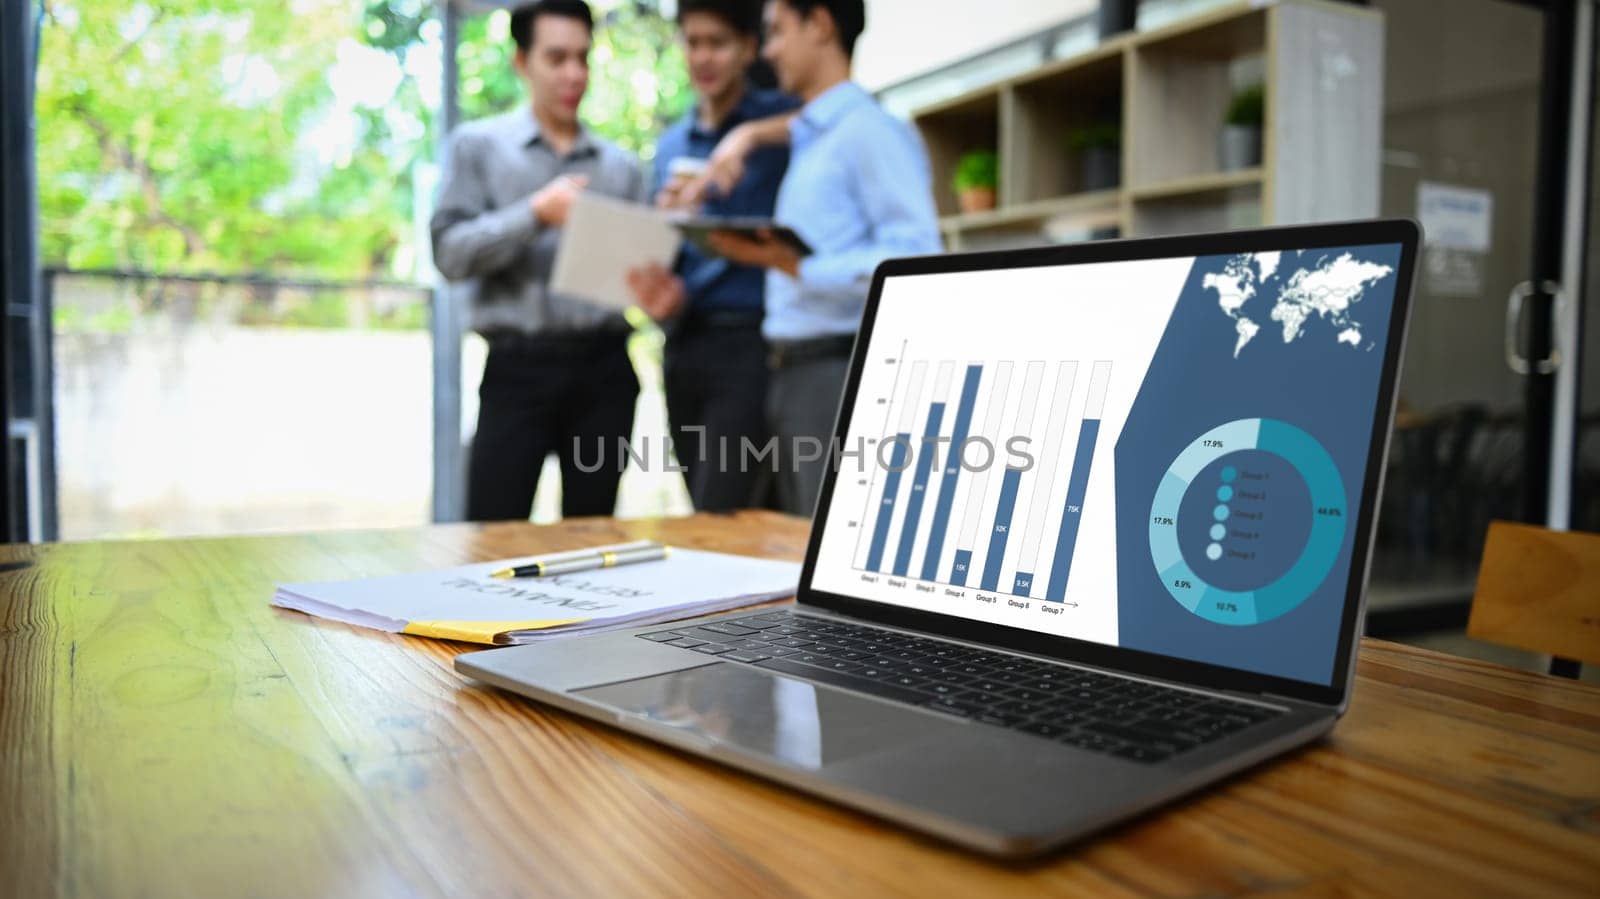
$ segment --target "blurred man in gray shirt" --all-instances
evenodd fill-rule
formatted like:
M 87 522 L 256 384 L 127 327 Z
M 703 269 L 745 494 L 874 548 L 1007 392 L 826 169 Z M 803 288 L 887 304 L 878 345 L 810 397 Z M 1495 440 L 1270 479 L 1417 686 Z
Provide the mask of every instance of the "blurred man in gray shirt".
M 467 517 L 472 520 L 527 519 L 545 457 L 554 451 L 562 470 L 563 515 L 611 515 L 626 455 L 618 450 L 619 440 L 630 436 L 638 384 L 625 348 L 630 326 L 620 314 L 547 290 L 562 225 L 578 192 L 585 189 L 640 202 L 647 198 L 647 180 L 635 158 L 591 133 L 577 118 L 588 80 L 594 17 L 584 0 L 541 0 L 516 8 L 511 17 L 516 69 L 528 87 L 532 104 L 497 117 L 464 124 L 451 137 L 431 230 L 434 258 L 439 271 L 469 295 L 472 327 L 488 341 L 489 351 L 480 391 L 480 412 L 469 464 Z

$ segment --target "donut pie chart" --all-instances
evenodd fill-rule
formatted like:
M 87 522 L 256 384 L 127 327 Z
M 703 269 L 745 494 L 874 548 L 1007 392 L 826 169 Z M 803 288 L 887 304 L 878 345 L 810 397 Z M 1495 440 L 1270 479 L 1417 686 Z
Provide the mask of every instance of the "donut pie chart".
M 1327 578 L 1344 542 L 1348 516 L 1345 490 L 1337 466 L 1320 443 L 1303 430 L 1277 419 L 1237 419 L 1209 430 L 1192 441 L 1169 466 L 1158 487 L 1150 514 L 1150 544 L 1153 563 L 1171 597 L 1190 612 L 1213 623 L 1244 627 L 1277 618 L 1299 606 Z

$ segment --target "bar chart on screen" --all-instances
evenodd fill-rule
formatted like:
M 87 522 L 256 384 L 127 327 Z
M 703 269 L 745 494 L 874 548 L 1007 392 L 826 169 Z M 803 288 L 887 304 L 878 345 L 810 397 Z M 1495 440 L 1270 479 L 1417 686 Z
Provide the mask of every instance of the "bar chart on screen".
M 1019 599 L 1076 607 L 1069 585 L 1090 476 L 1100 447 L 1097 438 L 1113 373 L 1113 363 L 1103 360 L 915 359 L 915 347 L 905 346 L 889 364 L 897 366 L 889 393 L 866 413 L 882 419 L 865 423 L 883 435 L 870 442 L 863 514 L 857 521 L 854 568 L 866 576 L 881 576 L 888 586 L 1018 604 Z
M 1129 552 L 1150 553 L 1144 539 L 1124 547 L 1118 522 L 1137 504 L 1142 519 L 1150 500 L 1124 505 L 1123 492 L 1141 493 L 1160 472 L 1123 469 L 1122 456 L 1130 448 L 1145 449 L 1149 436 L 1125 433 L 1129 415 L 1142 393 L 1171 387 L 1149 384 L 1148 373 L 1195 262 L 1190 258 L 1142 262 L 988 269 L 886 278 L 877 304 L 859 334 L 850 390 L 842 403 L 836 467 L 817 508 L 815 554 L 806 586 L 818 598 L 884 604 L 1105 644 L 1117 644 L 1125 604 L 1119 565 Z M 1218 353 L 1230 359 L 1235 340 L 1227 330 Z M 1161 469 L 1171 462 L 1162 443 Z

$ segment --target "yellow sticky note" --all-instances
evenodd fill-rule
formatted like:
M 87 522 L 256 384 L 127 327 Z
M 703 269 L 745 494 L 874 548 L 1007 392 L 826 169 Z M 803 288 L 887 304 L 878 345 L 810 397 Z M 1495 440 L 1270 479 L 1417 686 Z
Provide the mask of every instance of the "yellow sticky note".
M 503 643 L 496 637 L 509 631 L 546 629 L 576 623 L 587 619 L 572 619 L 525 621 L 480 621 L 456 620 L 410 621 L 401 632 L 410 635 L 488 644 Z

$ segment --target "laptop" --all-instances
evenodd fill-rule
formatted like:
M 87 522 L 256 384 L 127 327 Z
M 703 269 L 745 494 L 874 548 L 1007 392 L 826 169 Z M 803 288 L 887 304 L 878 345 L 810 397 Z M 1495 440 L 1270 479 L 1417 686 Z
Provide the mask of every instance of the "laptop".
M 794 605 L 458 656 L 460 673 L 982 852 L 1011 858 L 1039 854 L 1166 803 L 1314 740 L 1332 729 L 1348 704 L 1419 236 L 1411 221 L 1385 220 L 891 260 L 875 271 L 837 420 L 835 454 L 821 490 Z

